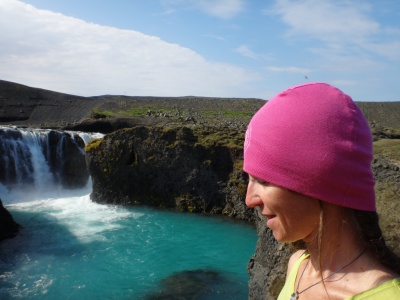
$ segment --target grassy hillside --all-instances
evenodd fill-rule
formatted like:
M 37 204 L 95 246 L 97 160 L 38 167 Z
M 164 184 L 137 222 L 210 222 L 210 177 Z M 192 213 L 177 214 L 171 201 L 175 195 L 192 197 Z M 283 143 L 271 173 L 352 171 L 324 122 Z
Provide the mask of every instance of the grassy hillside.
M 191 96 L 183 97 L 153 97 L 109 95 L 89 97 L 80 97 L 37 88 L 33 88 L 11 82 L 0 80 L 0 124 L 13 124 L 31 126 L 54 127 L 63 127 L 69 124 L 77 124 L 84 121 L 128 119 L 130 125 L 172 124 L 176 123 L 205 124 L 216 126 L 236 126 L 240 128 L 245 128 L 251 117 L 265 102 L 264 100 L 249 98 L 220 98 Z M 400 102 L 356 102 L 359 106 L 371 124 L 380 130 L 384 128 L 400 128 Z

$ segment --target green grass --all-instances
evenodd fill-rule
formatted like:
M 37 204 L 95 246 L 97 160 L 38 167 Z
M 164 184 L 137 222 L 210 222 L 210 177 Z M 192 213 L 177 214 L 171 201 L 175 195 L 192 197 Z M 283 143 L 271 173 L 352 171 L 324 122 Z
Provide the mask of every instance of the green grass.
M 92 117 L 97 118 L 113 117 L 115 116 L 115 112 L 106 110 L 102 110 L 99 108 L 93 108 L 92 111 Z
M 387 157 L 393 160 L 400 160 L 400 139 L 382 139 L 375 142 L 374 143 L 374 155 Z
M 198 143 L 208 148 L 216 146 L 226 146 L 230 148 L 240 148 L 244 141 L 244 132 L 239 132 L 235 130 L 215 130 L 210 128 L 208 129 L 201 129 L 195 128 L 194 131 L 195 134 L 198 138 Z
M 95 117 L 99 118 L 112 117 L 127 117 L 144 116 L 148 115 L 148 112 L 150 112 L 154 115 L 163 114 L 167 114 L 171 115 L 175 112 L 174 111 L 170 109 L 166 109 L 146 106 L 137 106 L 127 109 L 120 109 L 112 110 L 97 108 L 92 109 L 92 116 Z
M 128 110 L 120 112 L 128 116 L 145 116 L 150 109 L 145 107 L 135 107 Z
M 221 111 L 223 112 L 215 111 L 204 111 L 203 113 L 204 115 L 215 116 L 221 115 L 225 116 L 240 117 L 250 117 L 254 114 L 252 112 L 240 111 Z

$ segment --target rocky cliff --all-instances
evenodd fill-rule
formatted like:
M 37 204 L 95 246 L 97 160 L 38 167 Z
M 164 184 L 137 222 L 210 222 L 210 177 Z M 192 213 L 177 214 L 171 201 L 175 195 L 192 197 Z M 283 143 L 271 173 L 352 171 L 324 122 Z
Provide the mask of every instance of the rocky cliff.
M 2 202 L 0 198 L 0 241 L 1 241 L 5 239 L 12 238 L 16 236 L 19 230 L 19 224 L 16 223 L 11 215 L 6 208 L 5 209 Z
M 137 127 L 117 131 L 107 135 L 102 140 L 94 140 L 86 146 L 86 157 L 88 166 L 92 176 L 93 190 L 91 197 L 94 201 L 104 203 L 118 203 L 141 204 L 178 209 L 182 211 L 217 214 L 222 214 L 244 220 L 253 220 L 253 212 L 246 207 L 243 201 L 247 180 L 242 171 L 242 146 L 243 132 L 239 133 L 228 128 L 224 129 L 182 126 L 170 127 L 153 127 Z

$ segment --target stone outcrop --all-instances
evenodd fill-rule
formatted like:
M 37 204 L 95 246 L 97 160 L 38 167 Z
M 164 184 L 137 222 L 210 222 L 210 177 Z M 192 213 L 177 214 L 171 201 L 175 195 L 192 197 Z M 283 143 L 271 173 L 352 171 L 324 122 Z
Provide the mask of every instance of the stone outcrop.
M 198 127 L 156 127 L 138 127 L 116 131 L 99 140 L 92 141 L 86 147 L 86 160 L 92 177 L 93 187 L 91 197 L 94 201 L 102 203 L 119 203 L 142 204 L 162 207 L 175 208 L 182 211 L 217 214 L 222 214 L 245 220 L 253 220 L 253 211 L 246 207 L 243 200 L 245 195 L 247 179 L 242 171 L 242 148 L 243 132 L 239 134 L 235 130 Z
M 287 267 L 287 263 L 290 256 L 294 249 L 291 243 L 278 243 L 273 236 L 271 231 L 266 226 L 265 218 L 257 214 L 256 222 L 258 237 L 255 254 L 254 254 L 249 261 L 247 269 L 250 276 L 249 287 L 249 299 L 276 299 L 284 283 Z
M 57 131 L 49 131 L 47 139 L 47 148 L 46 157 L 53 175 L 64 188 L 71 189 L 80 188 L 85 186 L 89 179 L 89 173 L 86 166 L 84 149 L 85 145 L 81 137 L 77 134 L 71 135 L 73 134 Z
M 1 199 L 0 200 L 0 241 L 4 240 L 5 239 L 12 238 L 16 236 L 19 230 L 19 224 L 17 224 L 14 220 L 12 216 L 8 211 L 3 205 Z

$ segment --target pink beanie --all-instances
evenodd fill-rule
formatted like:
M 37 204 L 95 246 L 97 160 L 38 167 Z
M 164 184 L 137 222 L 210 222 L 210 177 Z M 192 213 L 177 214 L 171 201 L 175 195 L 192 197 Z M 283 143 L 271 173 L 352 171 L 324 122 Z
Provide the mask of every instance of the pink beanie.
M 373 157 L 372 146 L 372 136 L 368 123 L 360 110 L 349 96 L 334 87 L 324 83 L 309 83 L 290 88 L 280 93 L 268 102 L 254 115 L 247 129 L 244 147 L 244 171 L 265 181 L 320 200 L 342 206 L 361 210 L 376 211 L 373 173 L 371 169 L 371 162 Z

